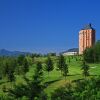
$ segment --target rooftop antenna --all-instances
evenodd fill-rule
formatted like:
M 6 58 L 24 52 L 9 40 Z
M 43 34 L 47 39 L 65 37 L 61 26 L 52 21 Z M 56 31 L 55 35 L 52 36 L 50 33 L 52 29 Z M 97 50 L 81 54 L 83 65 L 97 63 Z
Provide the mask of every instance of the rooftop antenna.
M 90 22 L 89 24 L 90 28 L 92 26 Z

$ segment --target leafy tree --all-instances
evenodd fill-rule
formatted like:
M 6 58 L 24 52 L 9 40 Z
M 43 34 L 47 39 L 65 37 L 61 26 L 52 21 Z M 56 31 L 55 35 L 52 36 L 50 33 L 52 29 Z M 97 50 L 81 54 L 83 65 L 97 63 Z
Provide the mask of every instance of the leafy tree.
M 53 62 L 50 57 L 48 57 L 46 63 L 46 71 L 48 72 L 48 76 L 49 76 L 49 72 L 53 70 L 54 68 Z

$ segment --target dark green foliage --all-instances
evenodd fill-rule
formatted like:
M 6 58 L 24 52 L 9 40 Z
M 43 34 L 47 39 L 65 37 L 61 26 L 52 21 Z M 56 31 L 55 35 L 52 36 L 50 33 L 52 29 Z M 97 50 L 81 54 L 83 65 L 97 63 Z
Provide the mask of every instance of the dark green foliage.
M 0 94 L 0 100 L 15 100 L 15 98 L 11 97 L 8 96 L 8 95 L 1 93 Z
M 28 62 L 26 58 L 24 58 L 23 63 L 23 72 L 24 74 L 28 72 L 29 70 L 29 66 Z
M 23 63 L 25 56 L 24 55 L 20 55 L 17 59 L 18 65 L 21 66 L 23 65 Z
M 29 70 L 29 64 L 25 56 L 24 55 L 20 55 L 17 59 L 17 64 L 18 66 L 16 68 L 16 74 L 20 74 L 25 75 Z
M 64 87 L 60 88 L 54 91 L 56 92 L 52 93 L 51 100 L 74 100 L 72 86 L 71 85 L 67 83 L 68 84 Z
M 71 61 L 70 57 L 68 60 L 69 64 Z
M 1 78 L 5 78 L 1 80 L 0 81 L 1 87 L 0 94 L 0 100 L 45 100 L 49 99 L 46 94 L 45 95 L 44 88 L 48 85 L 49 87 L 49 84 L 46 84 L 45 87 L 43 82 L 45 82 L 43 78 L 43 74 L 42 65 L 44 66 L 45 65 L 44 63 L 46 59 L 46 66 L 48 73 L 53 70 L 56 60 L 58 60 L 58 69 L 61 70 L 62 74 L 65 78 L 66 79 L 67 74 L 68 76 L 68 65 L 66 64 L 66 60 L 68 60 L 63 57 L 65 56 L 59 55 L 61 56 L 55 59 L 54 57 L 48 57 L 47 61 L 45 56 L 45 60 L 42 62 L 41 58 L 37 58 L 39 59 L 38 61 L 36 57 L 35 59 L 36 61 L 33 68 L 32 69 L 34 74 L 32 78 L 29 74 L 25 75 L 29 70 L 29 60 L 28 56 L 24 56 L 17 58 L 13 58 L 5 57 L 0 58 L 0 70 Z M 74 86 L 72 86 L 73 84 L 73 82 L 70 83 L 72 84 L 71 86 L 68 82 L 67 84 L 68 85 L 64 87 L 56 90 L 54 91 L 56 92 L 52 93 L 51 100 L 99 100 L 100 98 L 100 78 L 95 79 L 93 78 L 90 80 L 86 80 L 91 77 L 88 77 L 88 78 L 80 80 L 77 80 L 74 84 Z M 84 60 L 82 66 L 83 73 L 85 77 L 89 75 L 89 67 Z M 16 75 L 15 70 L 16 68 L 16 72 L 19 71 L 22 80 L 20 81 L 22 82 L 21 84 L 18 79 L 17 81 L 16 79 L 15 84 L 10 83 L 13 81 L 18 77 L 19 79 L 19 75 Z M 48 82 L 52 87 L 52 83 L 57 81 L 55 80 Z M 71 62 L 76 60 L 70 58 Z M 5 79 L 6 76 L 8 80 Z M 10 81 L 10 82 L 7 83 L 7 81 Z M 78 60 L 77 58 L 76 62 Z M 3 93 L 1 93 L 2 90 Z M 18 60 L 20 59 L 21 61 Z M 21 76 L 23 75 L 24 77 Z M 18 81 L 19 83 L 16 82 Z M 61 82 L 63 82 L 62 80 Z M 69 62 L 70 64 L 70 61 Z M 32 63 L 33 65 L 33 62 Z M 10 86 L 7 86 L 8 85 Z
M 63 67 L 63 75 L 65 78 L 66 81 L 66 76 L 67 76 L 69 71 L 68 70 L 68 65 L 66 63 Z
M 7 77 L 9 82 L 10 80 L 11 82 L 15 80 L 14 74 L 15 70 L 17 63 L 16 65 L 16 60 L 13 58 L 4 58 L 6 59 L 2 59 L 1 63 L 0 67 L 1 66 L 0 70 L 1 68 L 1 72 L 0 72 L 2 76 L 3 77 Z
M 14 71 L 13 70 L 9 70 L 11 71 L 8 71 L 7 75 L 8 79 L 10 82 L 15 81 Z
M 15 98 L 19 99 L 23 97 L 24 96 L 26 96 L 29 100 L 33 100 L 37 98 L 41 98 L 39 97 L 44 98 L 46 98 L 46 96 L 44 92 L 43 91 L 44 86 L 43 85 L 42 80 L 43 80 L 42 76 L 43 74 L 42 70 L 42 66 L 40 62 L 38 62 L 36 68 L 34 76 L 33 76 L 32 80 L 27 79 L 29 78 L 24 77 L 26 84 L 15 85 L 14 88 L 15 89 L 10 89 L 9 91 L 9 95 L 14 97 Z M 43 99 L 38 99 L 41 100 Z
M 42 71 L 42 63 L 41 62 L 37 62 L 37 69 L 38 71 Z
M 46 63 L 46 70 L 48 73 L 49 76 L 49 72 L 53 70 L 54 68 L 53 62 L 50 57 L 48 57 Z
M 66 86 L 62 88 L 60 88 L 54 91 L 56 92 L 52 93 L 51 100 L 99 100 L 100 98 L 100 77 L 99 77 L 95 79 L 93 78 L 89 80 L 81 80 L 76 82 L 76 86 L 74 88 L 72 85 Z
M 84 52 L 83 57 L 84 55 L 84 60 L 90 63 L 93 63 L 94 61 L 94 48 L 87 48 Z
M 31 56 L 32 58 L 37 57 L 42 57 L 42 54 L 33 53 Z
M 58 63 L 57 66 L 58 68 L 61 72 L 62 75 L 63 68 L 65 65 L 65 60 L 63 55 L 60 55 L 58 59 Z
M 83 57 L 84 55 L 84 60 L 87 62 L 91 63 L 95 62 L 94 63 L 100 62 L 100 41 L 98 41 L 93 47 L 89 48 L 87 48 L 84 52 Z
M 67 66 L 66 61 L 63 55 L 60 55 L 58 59 L 58 63 L 57 66 L 59 71 L 60 69 L 61 73 L 62 74 L 64 74 L 62 75 L 66 77 L 68 72 L 68 64 Z
M 28 87 L 22 84 L 18 84 L 20 85 L 14 85 L 14 89 L 9 89 L 9 96 L 11 96 L 15 98 L 20 98 L 26 95 L 27 93 L 27 91 Z
M 81 70 L 82 68 L 83 71 L 83 75 L 86 76 L 84 77 L 89 76 L 89 67 L 85 62 L 84 60 L 83 62 Z
M 56 53 L 48 53 L 47 56 L 56 56 Z

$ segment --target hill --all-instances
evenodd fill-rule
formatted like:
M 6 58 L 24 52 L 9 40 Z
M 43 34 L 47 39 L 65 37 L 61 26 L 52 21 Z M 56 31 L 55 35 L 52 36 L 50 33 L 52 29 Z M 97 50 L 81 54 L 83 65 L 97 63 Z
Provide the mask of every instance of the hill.
M 0 56 L 14 56 L 25 55 L 30 54 L 32 53 L 26 52 L 14 51 L 9 51 L 5 49 L 1 49 L 0 52 Z

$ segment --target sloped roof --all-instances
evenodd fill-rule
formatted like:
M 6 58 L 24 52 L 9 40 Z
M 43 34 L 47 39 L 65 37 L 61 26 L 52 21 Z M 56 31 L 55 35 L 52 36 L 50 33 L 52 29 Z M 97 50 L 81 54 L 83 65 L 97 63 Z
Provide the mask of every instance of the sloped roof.
M 73 49 L 69 49 L 66 51 L 65 51 L 61 53 L 73 52 L 79 52 L 79 49 L 77 48 L 71 48 Z
M 94 30 L 94 29 L 91 24 L 88 24 L 86 25 L 81 29 L 84 30 L 90 29 Z
M 77 48 L 71 48 L 73 49 L 68 49 L 67 52 L 78 52 L 80 50 Z

